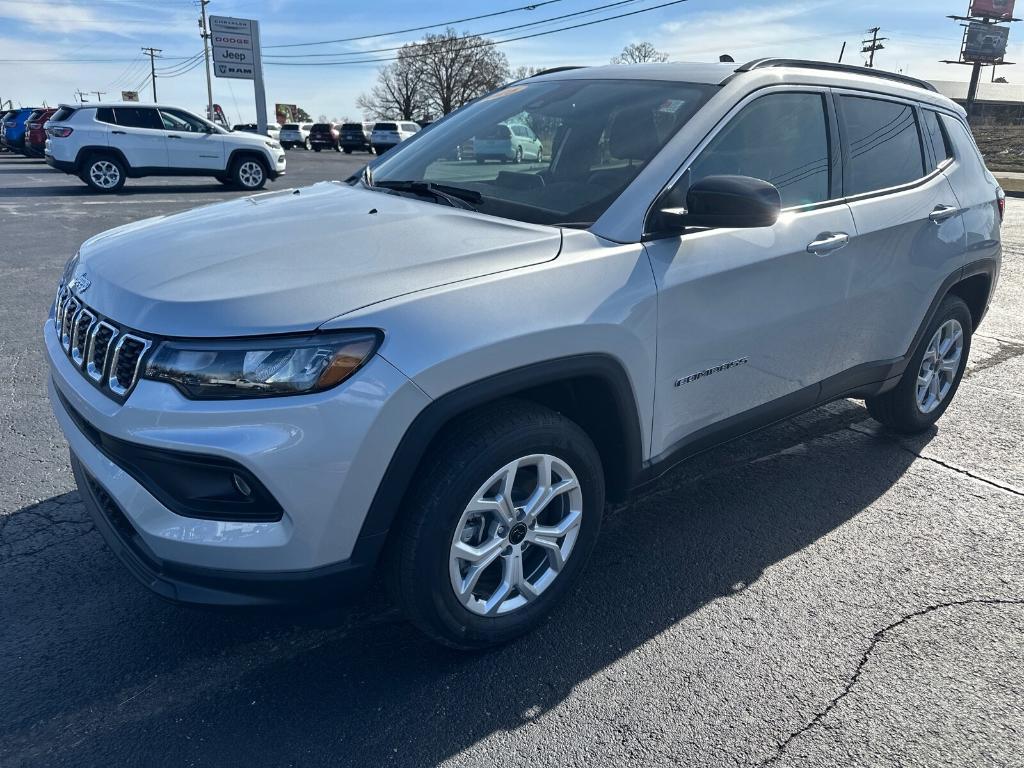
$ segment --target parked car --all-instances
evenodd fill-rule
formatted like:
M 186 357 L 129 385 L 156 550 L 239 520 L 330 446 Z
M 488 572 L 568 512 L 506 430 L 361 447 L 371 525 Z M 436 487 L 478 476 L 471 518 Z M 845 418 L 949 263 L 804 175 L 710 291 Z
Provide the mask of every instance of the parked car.
M 280 144 L 270 138 L 239 132 L 229 132 L 194 114 L 173 106 L 127 102 L 61 106 L 47 124 L 46 159 L 49 165 L 80 178 L 97 192 L 112 192 L 122 188 L 126 179 L 160 175 L 209 176 L 246 190 L 257 190 L 286 172 L 286 160 Z
M 418 124 L 414 122 L 376 122 L 373 127 L 371 134 L 371 144 L 377 155 L 382 154 L 402 142 L 410 138 L 421 130 Z
M 27 156 L 43 158 L 47 137 L 44 126 L 51 116 L 57 112 L 56 107 L 37 110 L 30 115 L 26 123 L 26 134 L 24 152 Z
M 259 134 L 258 124 L 254 123 L 236 124 L 230 130 L 234 131 Z M 280 127 L 275 123 L 268 123 L 266 135 L 275 140 L 279 140 L 280 132 Z
M 308 123 L 286 123 L 282 125 L 280 133 L 280 142 L 285 149 L 289 149 L 297 146 L 300 146 L 307 150 L 311 149 L 310 132 L 312 128 L 312 124 Z
M 371 140 L 371 135 L 373 128 L 373 123 L 343 123 L 340 129 L 340 142 L 342 149 L 346 154 L 350 154 L 354 151 L 365 151 L 371 153 L 373 152 Z
M 333 602 L 367 585 L 379 567 L 404 613 L 431 637 L 461 649 L 502 643 L 534 627 L 572 592 L 599 537 L 606 501 L 622 503 L 678 463 L 720 443 L 838 398 L 864 398 L 870 414 L 897 433 L 930 430 L 953 399 L 999 276 L 1004 195 L 979 154 L 962 109 L 921 80 L 859 67 L 765 59 L 746 64 L 668 64 L 585 68 L 541 74 L 468 105 L 350 179 L 134 223 L 87 240 L 66 266 L 45 331 L 52 408 L 69 444 L 79 492 L 101 535 L 145 586 L 172 600 L 219 605 L 270 604 L 321 597 Z M 496 164 L 452 176 L 451 148 L 521 115 L 552 126 L 551 165 L 511 170 Z M 671 526 L 679 521 L 649 518 L 643 524 Z M 627 561 L 616 578 L 632 578 Z
M 332 149 L 338 152 L 342 150 L 340 142 L 340 133 L 337 124 L 331 123 L 317 123 L 312 126 L 309 137 L 310 145 L 314 151 L 319 152 L 323 149 Z
M 543 147 L 541 142 L 528 126 L 516 123 L 510 124 L 503 123 L 495 126 L 482 133 L 480 137 L 475 137 L 473 143 L 476 162 L 481 164 L 487 160 L 498 160 L 504 163 L 511 162 L 520 163 L 526 160 L 539 163 L 543 161 Z
M 10 151 L 24 154 L 27 122 L 30 117 L 38 108 L 22 108 L 8 114 L 4 121 L 4 130 L 2 139 L 4 144 Z
M 6 122 L 9 118 L 13 118 L 16 114 L 18 110 L 10 109 L 5 111 L 0 110 L 0 152 L 9 152 L 10 150 L 5 141 Z

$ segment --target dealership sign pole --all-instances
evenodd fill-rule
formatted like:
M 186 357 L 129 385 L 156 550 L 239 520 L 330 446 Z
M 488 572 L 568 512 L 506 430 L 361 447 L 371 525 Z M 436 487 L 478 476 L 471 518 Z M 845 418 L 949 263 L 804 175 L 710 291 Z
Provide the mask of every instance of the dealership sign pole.
M 967 99 L 966 109 L 969 119 L 973 114 L 979 87 L 982 67 L 992 65 L 994 78 L 995 66 L 1013 64 L 1004 59 L 1008 42 L 1009 27 L 1001 25 L 1005 22 L 1014 22 L 1022 20 L 1013 16 L 1015 0 L 971 0 L 967 16 L 950 16 L 949 18 L 962 22 L 965 28 L 959 60 L 946 60 L 942 63 L 966 64 L 972 66 L 972 74 Z
M 256 20 L 217 16 L 210 16 L 209 20 L 215 77 L 250 80 L 254 81 L 255 102 L 258 131 L 264 136 L 267 131 L 266 98 L 260 47 L 259 25 Z

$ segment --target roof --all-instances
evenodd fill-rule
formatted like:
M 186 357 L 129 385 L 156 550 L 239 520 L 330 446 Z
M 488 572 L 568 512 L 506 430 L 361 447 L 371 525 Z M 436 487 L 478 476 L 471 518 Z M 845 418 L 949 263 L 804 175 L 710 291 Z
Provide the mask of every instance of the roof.
M 1024 84 L 1008 83 L 998 83 L 980 82 L 977 99 L 982 102 L 1019 105 L 1024 104 Z M 965 81 L 953 81 L 935 80 L 931 82 L 943 96 L 960 101 L 966 101 L 969 87 L 969 83 Z
M 620 65 L 609 65 L 563 69 L 537 75 L 529 79 L 544 80 L 596 79 L 677 81 L 718 85 L 734 73 L 737 65 L 733 63 L 672 62 Z

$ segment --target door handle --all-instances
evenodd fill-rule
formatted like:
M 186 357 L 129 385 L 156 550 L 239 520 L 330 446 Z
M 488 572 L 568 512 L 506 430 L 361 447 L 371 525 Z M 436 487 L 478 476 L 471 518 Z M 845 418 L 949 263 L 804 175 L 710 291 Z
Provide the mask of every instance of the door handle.
M 122 131 L 114 130 L 110 132 L 114 135 L 127 135 L 125 131 Z
M 941 223 L 955 216 L 960 213 L 960 210 L 954 206 L 946 205 L 939 205 L 928 215 L 931 221 L 937 224 Z
M 177 135 L 173 134 L 169 134 L 168 133 L 167 138 L 174 139 L 181 139 L 181 137 Z
M 850 238 L 847 233 L 839 233 L 827 232 L 821 234 L 807 246 L 807 252 L 817 255 L 822 255 L 836 251 L 846 246 L 849 242 Z

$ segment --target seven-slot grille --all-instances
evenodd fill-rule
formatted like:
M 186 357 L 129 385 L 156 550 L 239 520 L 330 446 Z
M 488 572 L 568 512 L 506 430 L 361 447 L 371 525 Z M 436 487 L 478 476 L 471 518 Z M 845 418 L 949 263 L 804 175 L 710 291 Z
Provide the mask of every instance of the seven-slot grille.
M 56 297 L 54 323 L 60 344 L 74 365 L 95 385 L 107 394 L 118 400 L 124 399 L 136 383 L 141 374 L 144 355 L 152 345 L 152 341 L 121 328 L 88 307 L 66 286 L 62 285 Z

